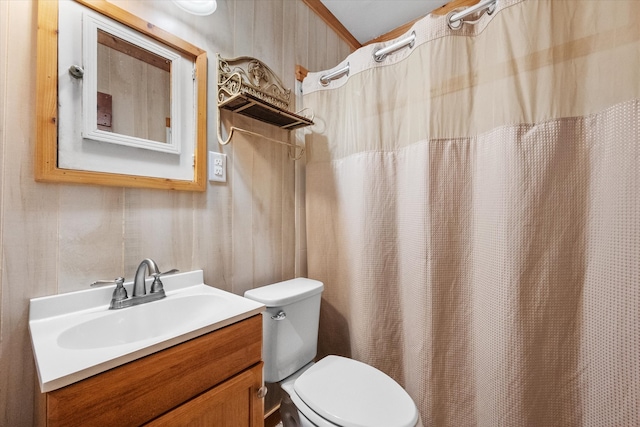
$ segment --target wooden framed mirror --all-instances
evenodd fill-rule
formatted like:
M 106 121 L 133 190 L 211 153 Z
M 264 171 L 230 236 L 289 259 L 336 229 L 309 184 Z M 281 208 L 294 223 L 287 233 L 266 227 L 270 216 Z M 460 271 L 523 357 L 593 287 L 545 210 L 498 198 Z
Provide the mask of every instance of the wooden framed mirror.
M 35 181 L 194 191 L 204 191 L 206 187 L 207 117 L 207 59 L 205 51 L 104 0 L 40 0 L 38 4 L 36 124 Z M 163 84 L 149 84 L 155 94 L 163 92 L 163 102 L 149 101 L 141 107 L 115 89 L 111 95 L 101 88 L 103 77 L 84 78 L 83 74 L 105 70 L 102 51 L 109 51 L 108 55 L 130 55 L 133 62 L 148 54 L 142 65 L 166 76 Z M 86 31 L 88 18 L 105 22 L 94 25 L 90 39 L 99 44 L 92 54 L 87 54 L 85 34 L 79 42 L 76 31 L 66 38 L 59 32 L 68 26 L 60 24 L 61 6 L 81 8 L 79 21 Z M 59 51 L 59 43 L 70 41 L 79 46 L 85 45 L 81 64 L 58 64 L 63 53 Z M 158 129 L 140 135 L 134 128 L 142 118 L 131 119 L 132 111 L 148 114 L 152 109 L 161 110 L 152 120 Z M 65 160 L 67 139 L 73 139 L 77 151 L 71 155 L 72 161 Z M 177 104 L 181 91 L 189 96 L 185 98 L 191 105 Z M 173 77 L 179 73 L 189 75 L 181 83 Z M 72 126 L 65 122 L 76 116 L 82 116 Z M 174 164 L 182 170 L 173 174 L 170 167 Z M 80 107 L 68 107 L 70 98 Z M 141 84 L 128 82 L 129 86 L 137 89 Z M 128 65 L 135 75 L 138 65 Z M 128 119 L 131 130 L 122 130 Z M 117 113 L 118 109 L 129 108 L 128 112 Z M 71 14 L 64 10 L 64 18 Z

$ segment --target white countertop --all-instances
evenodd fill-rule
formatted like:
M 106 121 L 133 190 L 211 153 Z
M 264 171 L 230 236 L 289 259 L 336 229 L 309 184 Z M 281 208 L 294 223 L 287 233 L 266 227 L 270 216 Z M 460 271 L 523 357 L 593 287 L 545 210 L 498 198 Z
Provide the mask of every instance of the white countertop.
M 161 300 L 118 310 L 108 310 L 114 285 L 98 288 L 32 299 L 30 303 L 29 325 L 41 390 L 46 393 L 153 353 L 240 321 L 262 312 L 264 305 L 231 293 L 214 288 L 204 284 L 202 270 L 164 276 L 162 280 L 167 297 Z M 124 343 L 108 342 L 108 334 L 91 334 L 92 325 L 106 325 L 110 328 L 126 328 L 139 336 L 148 330 L 150 336 Z M 149 317 L 134 323 L 127 320 L 128 316 L 136 313 L 150 313 Z M 186 307 L 186 310 L 159 315 L 165 307 L 179 307 Z M 198 306 L 191 312 L 188 305 L 194 302 Z M 127 292 L 131 295 L 131 283 L 126 283 Z M 139 312 L 125 312 L 142 308 Z

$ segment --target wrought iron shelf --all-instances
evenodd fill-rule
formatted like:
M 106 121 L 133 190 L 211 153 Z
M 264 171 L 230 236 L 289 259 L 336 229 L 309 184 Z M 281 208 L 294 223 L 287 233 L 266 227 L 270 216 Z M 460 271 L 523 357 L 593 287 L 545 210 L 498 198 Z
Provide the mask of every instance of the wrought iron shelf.
M 305 117 L 299 115 L 270 105 L 256 97 L 245 93 L 233 96 L 224 101 L 219 104 L 220 108 L 226 109 L 278 127 L 282 129 L 292 130 L 307 126 L 312 125 L 313 121 Z
M 248 57 L 241 57 L 233 59 L 223 59 L 218 54 L 218 107 L 270 124 L 284 130 L 293 130 L 314 124 L 312 119 L 288 110 L 291 96 L 291 89 L 285 89 L 276 74 L 264 63 L 254 58 Z M 227 138 L 222 138 L 222 127 L 219 113 L 218 116 L 218 140 L 220 144 L 225 145 L 230 142 L 234 132 L 240 132 L 252 135 L 294 148 L 294 155 L 289 151 L 289 156 L 297 160 L 301 157 L 304 151 L 303 147 L 294 143 L 273 139 L 257 133 L 233 126 L 229 129 Z

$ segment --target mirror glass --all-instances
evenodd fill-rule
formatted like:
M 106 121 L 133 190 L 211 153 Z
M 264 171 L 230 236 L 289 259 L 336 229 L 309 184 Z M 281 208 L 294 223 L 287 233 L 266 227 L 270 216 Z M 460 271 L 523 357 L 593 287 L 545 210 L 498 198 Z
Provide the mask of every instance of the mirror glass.
M 59 16 L 64 25 L 59 31 L 59 114 L 65 125 L 59 135 L 59 165 L 74 168 L 92 167 L 99 171 L 118 170 L 120 166 L 146 175 L 150 173 L 144 166 L 133 164 L 132 159 L 152 161 L 152 151 L 181 155 L 183 146 L 188 152 L 195 137 L 191 128 L 180 127 L 181 120 L 191 121 L 194 108 L 192 62 L 177 51 L 114 20 L 91 11 L 74 2 L 68 3 L 62 2 Z M 167 177 L 181 177 L 190 172 L 186 164 L 189 159 L 168 158 L 161 160 L 166 166 Z M 73 79 L 64 73 L 67 64 L 75 61 L 79 56 L 82 60 L 82 77 L 72 73 Z M 74 28 L 82 34 L 80 47 L 77 43 Z M 81 125 L 81 129 L 72 127 L 68 133 L 66 124 L 74 123 Z M 135 147 L 143 151 L 127 150 L 112 145 Z M 82 109 L 82 122 L 74 119 Z M 78 130 L 85 142 L 77 141 Z M 90 141 L 100 141 L 100 147 Z M 80 161 L 79 152 L 84 158 Z
M 170 142 L 171 114 L 171 60 L 144 49 L 98 28 L 97 38 L 97 129 L 163 143 Z

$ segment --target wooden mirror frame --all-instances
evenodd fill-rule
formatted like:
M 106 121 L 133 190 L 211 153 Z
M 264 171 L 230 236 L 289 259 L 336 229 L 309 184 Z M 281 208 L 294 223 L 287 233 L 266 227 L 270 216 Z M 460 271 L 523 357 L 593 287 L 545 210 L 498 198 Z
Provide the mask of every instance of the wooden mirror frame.
M 194 158 L 194 177 L 193 181 L 110 173 L 64 169 L 58 167 L 58 0 L 38 0 L 38 11 L 36 82 L 36 123 L 35 180 L 39 182 L 56 182 L 128 187 L 135 187 L 191 191 L 204 191 L 206 186 L 207 120 L 207 59 L 205 51 L 104 0 L 74 0 L 93 10 L 119 22 L 180 52 L 187 57 L 192 59 L 195 65 L 197 86 L 196 101 L 197 106 L 196 123 L 196 136 Z

